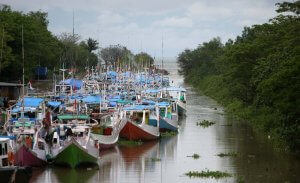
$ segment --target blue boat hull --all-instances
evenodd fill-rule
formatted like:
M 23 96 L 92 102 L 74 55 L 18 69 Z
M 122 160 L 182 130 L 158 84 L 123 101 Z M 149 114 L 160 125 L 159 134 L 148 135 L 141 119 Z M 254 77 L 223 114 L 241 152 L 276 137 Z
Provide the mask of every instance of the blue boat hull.
M 166 121 L 165 119 L 161 118 L 160 118 L 159 122 L 159 126 L 160 130 L 164 131 L 165 130 L 172 131 L 176 131 L 178 130 L 178 126 L 174 126 Z

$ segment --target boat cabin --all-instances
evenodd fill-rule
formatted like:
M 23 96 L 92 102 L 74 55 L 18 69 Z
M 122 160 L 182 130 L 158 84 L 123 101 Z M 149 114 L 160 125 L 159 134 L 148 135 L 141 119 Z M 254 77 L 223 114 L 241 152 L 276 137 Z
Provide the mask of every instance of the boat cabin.
M 11 139 L 7 138 L 0 138 L 0 167 L 4 167 L 9 166 L 8 153 L 9 155 L 8 151 L 9 141 Z

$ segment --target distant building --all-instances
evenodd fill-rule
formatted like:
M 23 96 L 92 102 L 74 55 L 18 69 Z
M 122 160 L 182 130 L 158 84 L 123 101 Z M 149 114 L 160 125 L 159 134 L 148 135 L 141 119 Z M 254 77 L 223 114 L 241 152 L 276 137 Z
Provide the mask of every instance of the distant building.
M 19 97 L 22 93 L 22 84 L 12 83 L 0 82 L 0 107 L 8 107 L 6 106 L 10 100 L 18 100 Z

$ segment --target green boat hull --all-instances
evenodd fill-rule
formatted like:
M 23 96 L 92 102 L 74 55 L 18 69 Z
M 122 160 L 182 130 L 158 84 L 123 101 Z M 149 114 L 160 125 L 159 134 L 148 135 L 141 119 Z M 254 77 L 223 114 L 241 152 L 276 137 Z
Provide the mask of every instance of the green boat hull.
M 73 142 L 70 144 L 54 158 L 54 164 L 68 166 L 72 167 L 70 168 L 75 168 L 80 165 L 97 165 L 97 158 L 91 155 L 86 151 L 80 147 L 79 146 L 77 143 L 73 143 Z
M 179 105 L 178 106 L 178 115 L 181 116 L 186 116 L 186 109 L 185 109 Z

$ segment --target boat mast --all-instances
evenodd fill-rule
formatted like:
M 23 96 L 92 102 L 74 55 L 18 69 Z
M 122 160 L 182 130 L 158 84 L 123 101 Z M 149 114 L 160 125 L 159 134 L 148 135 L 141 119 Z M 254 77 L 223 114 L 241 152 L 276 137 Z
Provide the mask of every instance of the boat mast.
M 3 48 L 4 34 L 4 28 L 3 26 L 2 32 L 1 45 L 1 53 L 0 58 L 1 56 L 0 61 L 0 74 L 1 72 L 1 65 L 3 57 Z
M 163 88 L 163 79 L 164 75 L 163 68 L 164 65 L 162 64 L 164 64 L 163 59 L 163 45 L 164 47 L 163 42 L 163 33 L 162 36 L 162 46 L 161 44 L 162 48 L 162 62 L 161 75 L 162 73 L 161 84 Z
M 22 78 L 23 85 L 22 90 L 22 96 L 23 94 L 22 99 L 22 110 L 21 117 L 24 117 L 24 102 L 25 88 L 24 89 L 25 85 L 25 78 L 24 73 L 25 75 L 24 70 L 25 63 L 24 58 L 24 45 L 23 30 L 23 23 L 22 26 L 22 61 L 23 65 L 22 74 L 23 75 Z

